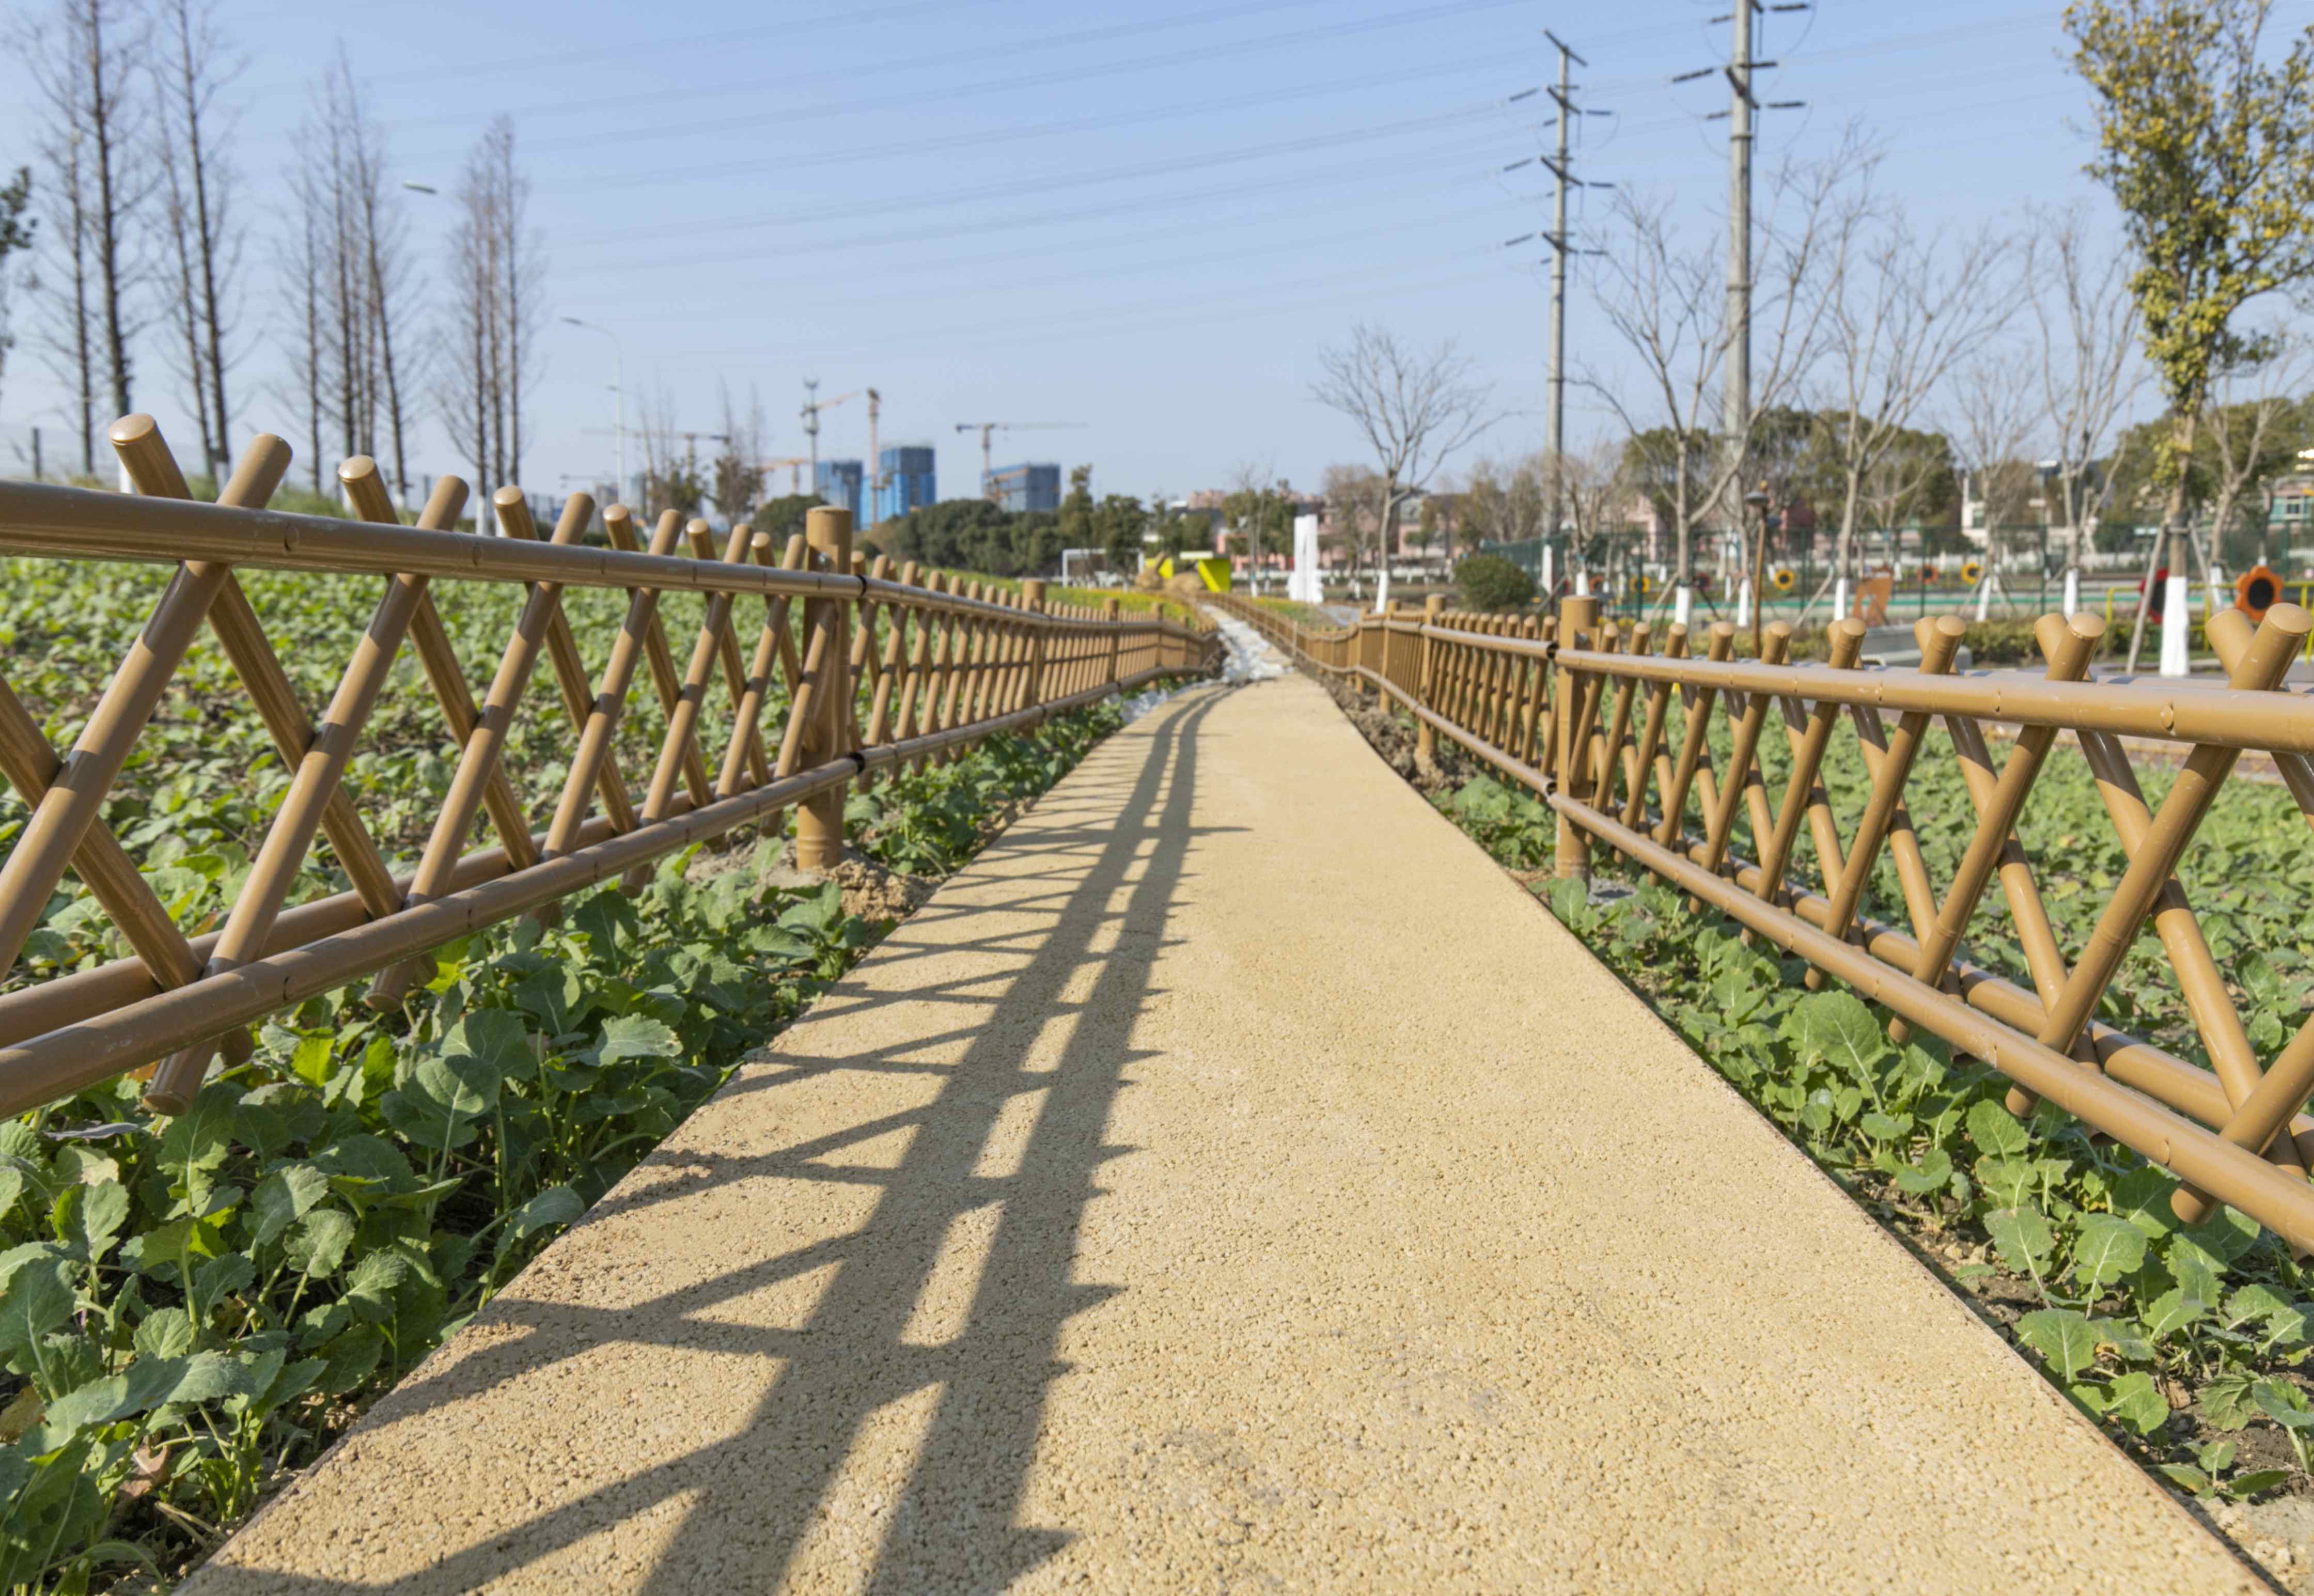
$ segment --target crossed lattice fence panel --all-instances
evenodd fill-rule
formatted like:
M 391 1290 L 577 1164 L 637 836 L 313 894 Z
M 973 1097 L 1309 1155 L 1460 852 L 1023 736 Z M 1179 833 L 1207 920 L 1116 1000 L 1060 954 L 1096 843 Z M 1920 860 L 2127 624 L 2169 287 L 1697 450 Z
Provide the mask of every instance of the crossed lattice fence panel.
M 167 1111 L 188 1103 L 217 1054 L 245 1057 L 252 1021 L 367 975 L 371 1003 L 390 1009 L 424 973 L 418 955 L 611 878 L 639 887 L 658 859 L 742 826 L 774 827 L 793 809 L 799 863 L 830 865 L 842 854 L 845 790 L 1161 675 L 1210 668 L 1218 642 L 1195 624 L 1047 604 L 1039 582 L 1013 593 L 854 553 L 849 512 L 817 508 L 782 551 L 743 524 L 718 542 L 707 523 L 665 513 L 647 541 L 622 506 L 601 515 L 608 548 L 586 544 L 595 503 L 574 493 L 543 540 L 518 488 L 493 496 L 496 538 L 455 532 L 468 489 L 444 477 L 412 525 L 403 525 L 371 460 L 348 460 L 339 477 L 358 522 L 268 512 L 291 458 L 286 443 L 260 436 L 212 504 L 198 503 L 150 418 L 129 417 L 110 429 L 135 496 L 23 483 L 0 484 L 0 551 L 71 560 L 166 561 L 175 572 L 63 759 L 4 679 L 0 685 L 0 770 L 31 812 L 0 867 L 0 972 L 13 972 L 59 889 L 76 877 L 132 956 L 0 992 L 0 1112 L 14 1112 L 147 1065 L 146 1100 Z M 102 815 L 180 666 L 205 630 L 214 634 L 291 778 L 228 913 L 214 933 L 188 936 Z M 415 650 L 439 710 L 455 770 L 414 867 L 397 872 L 365 817 L 349 772 L 404 642 Z M 310 717 L 236 574 L 248 569 L 353 573 L 382 580 L 375 609 L 317 725 Z M 520 595 L 514 624 L 478 701 L 435 601 L 442 583 L 509 585 Z M 507 755 L 541 657 L 554 676 L 570 732 L 551 803 L 534 811 Z M 622 770 L 617 734 L 645 678 L 665 726 L 648 772 Z M 608 637 L 582 639 L 562 604 L 566 588 L 623 591 L 624 617 Z M 704 613 L 682 669 L 659 607 L 668 592 L 699 595 Z M 300 904 L 288 901 L 320 839 L 326 839 L 346 889 Z M 719 683 L 729 713 L 709 717 Z
M 1736 629 L 1720 623 L 1696 639 L 1685 626 L 1616 625 L 1591 599 L 1565 600 L 1554 622 L 1399 609 L 1341 629 L 1306 629 L 1257 604 L 1216 601 L 1311 665 L 1396 702 L 1418 720 L 1426 746 L 1441 733 L 1542 798 L 1559 816 L 1558 872 L 1581 875 L 1595 838 L 1805 961 L 1811 987 L 1835 977 L 1887 1010 L 1893 1040 L 1921 1028 L 2006 1073 L 2017 1113 L 2045 1098 L 2181 1177 L 2172 1205 L 2191 1224 L 2227 1201 L 2303 1249 L 2314 1247 L 2314 1121 L 2301 1112 L 2314 1091 L 2314 1017 L 2261 1062 L 2176 870 L 2243 751 L 2265 754 L 2314 823 L 2314 702 L 2283 682 L 2314 620 L 2296 605 L 2275 606 L 2259 622 L 2225 610 L 2208 627 L 2226 684 L 2089 678 L 2104 625 L 2095 615 L 2045 616 L 2036 627 L 2045 671 L 1954 673 L 1965 627 L 1951 616 L 1921 622 L 1918 669 L 1864 669 L 1860 623 L 1835 623 L 1827 664 L 1789 664 L 1790 629 L 1768 627 L 1757 660 L 1735 659 Z M 2080 946 L 2060 945 L 2017 824 L 2053 754 L 2086 761 L 2127 864 Z M 2189 1060 L 2096 1018 L 2129 948 L 2151 928 L 2209 1063 Z M 1942 879 L 1924 854 L 1905 803 L 1908 785 L 1939 720 L 1974 817 L 1965 852 Z M 1998 886 L 2030 982 L 2023 985 L 1963 957 L 1963 939 L 1980 901 Z M 1826 791 L 1824 763 L 1840 722 L 1849 721 L 1868 779 L 1861 812 L 1842 816 Z M 2179 768 L 2158 807 L 2143 797 L 2124 737 L 2159 743 Z M 1894 870 L 1903 924 L 1870 918 L 1867 890 L 1884 857 Z M 1760 755 L 1779 727 L 1789 758 L 1772 783 Z M 1740 818 L 1760 858 L 1733 851 Z M 1985 728 L 2011 739 L 1996 762 Z

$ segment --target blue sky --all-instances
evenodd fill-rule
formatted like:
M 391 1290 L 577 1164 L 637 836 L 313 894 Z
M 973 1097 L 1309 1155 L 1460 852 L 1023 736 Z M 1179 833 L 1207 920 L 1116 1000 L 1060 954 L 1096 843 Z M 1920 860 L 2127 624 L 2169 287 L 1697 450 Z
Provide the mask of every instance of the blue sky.
M 549 311 L 604 323 L 623 339 L 630 391 L 665 392 L 687 427 L 713 425 L 719 381 L 761 390 L 778 454 L 804 453 L 794 414 L 809 375 L 829 394 L 873 384 L 884 394 L 884 439 L 936 443 L 945 497 L 972 491 L 978 446 L 955 423 L 1013 419 L 1085 424 L 997 443 L 998 455 L 1093 462 L 1100 491 L 1186 493 L 1255 460 L 1303 485 L 1359 451 L 1347 424 L 1307 397 L 1315 352 L 1363 318 L 1425 343 L 1453 337 L 1478 358 L 1512 410 L 1488 446 L 1523 450 L 1541 440 L 1548 289 L 1534 245 L 1500 247 L 1543 218 L 1543 176 L 1500 168 L 1542 145 L 1548 100 L 1506 102 L 1553 71 L 1545 26 L 1588 57 L 1580 97 L 1614 113 L 1586 127 L 1581 163 L 1590 176 L 1673 193 L 1698 229 L 1718 228 L 1725 182 L 1724 84 L 1667 80 L 1725 57 L 1724 0 L 1634 0 L 1612 7 L 1517 0 L 1200 0 L 1086 8 L 1031 0 L 882 0 L 649 8 L 586 0 L 286 5 L 225 0 L 219 17 L 250 53 L 241 155 L 260 231 L 280 217 L 285 148 L 312 79 L 342 38 L 388 128 L 398 174 L 449 190 L 467 145 L 494 113 L 514 115 L 549 256 Z M 1886 144 L 1885 182 L 1930 224 L 1966 223 L 2033 201 L 2086 196 L 2083 97 L 2062 61 L 2058 5 L 1962 0 L 1930 7 L 1825 0 L 1812 13 L 1767 18 L 1760 54 L 1780 62 L 1765 97 L 1808 102 L 1766 119 L 1762 160 L 1823 147 L 1857 117 Z M 526 485 L 543 491 L 609 467 L 610 345 L 551 321 Z M 269 286 L 260 240 L 251 277 L 243 424 L 296 434 L 296 418 L 260 392 L 283 363 L 267 331 Z M 0 390 L 0 423 L 59 422 L 62 395 L 25 338 Z M 32 126 L 18 68 L 0 63 L 0 164 L 31 159 Z M 188 436 L 155 334 L 141 351 L 138 403 Z M 437 279 L 449 203 L 407 195 L 421 264 Z M 863 453 L 866 415 L 857 401 L 826 415 L 822 454 Z M 1569 323 L 1575 358 L 1612 368 L 1578 282 Z M 429 423 L 419 452 L 427 471 L 459 469 L 448 435 Z M 1605 429 L 1595 403 L 1577 400 L 1570 440 Z M 1603 196 L 1591 197 L 1594 242 L 1612 246 Z M 2296 0 L 2275 21 L 2301 26 L 2314 5 Z

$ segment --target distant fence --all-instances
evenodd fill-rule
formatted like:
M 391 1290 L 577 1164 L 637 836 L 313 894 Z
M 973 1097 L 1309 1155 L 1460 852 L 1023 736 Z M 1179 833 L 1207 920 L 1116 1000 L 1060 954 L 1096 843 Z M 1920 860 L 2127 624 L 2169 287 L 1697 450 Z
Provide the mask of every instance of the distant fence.
M 649 864 L 691 844 L 796 810 L 799 862 L 826 866 L 842 854 L 845 789 L 1164 675 L 1211 668 L 1220 646 L 1209 629 L 1045 604 L 1040 583 L 994 600 L 977 584 L 902 572 L 853 553 L 849 512 L 819 507 L 781 554 L 743 524 L 715 546 L 706 523 L 663 515 L 645 548 L 623 507 L 604 512 L 610 549 L 581 544 L 596 507 L 574 493 L 543 542 L 517 488 L 493 496 L 499 537 L 455 533 L 466 485 L 442 478 L 413 527 L 401 525 L 371 460 L 347 461 L 339 476 L 359 522 L 267 512 L 291 452 L 271 436 L 252 445 L 215 505 L 191 501 L 179 468 L 148 417 L 128 417 L 109 434 L 137 494 L 0 482 L 0 551 L 81 560 L 168 562 L 177 569 L 66 758 L 59 760 L 33 718 L 0 680 L 0 766 L 31 813 L 0 867 L 0 973 L 12 971 L 70 869 L 135 955 L 0 993 L 0 1112 L 13 1113 L 159 1060 L 146 1100 L 171 1112 L 190 1100 L 218 1047 L 245 1056 L 252 1021 L 368 974 L 374 1004 L 391 1007 L 418 974 L 409 960 L 460 937 L 608 879 L 640 885 Z M 220 931 L 189 939 L 98 814 L 203 624 L 213 629 L 292 779 Z M 414 871 L 391 871 L 344 779 L 403 640 L 411 642 L 446 719 L 455 770 Z M 307 717 L 234 574 L 251 568 L 376 575 L 384 587 L 318 729 Z M 549 824 L 535 832 L 504 755 L 511 726 L 540 657 L 552 662 L 573 734 Z M 477 704 L 429 590 L 443 582 L 518 585 L 523 600 L 487 691 Z M 614 738 L 640 678 L 649 678 L 667 728 L 645 786 L 631 790 L 617 765 Z M 595 651 L 606 663 L 591 681 L 561 600 L 564 587 L 623 589 L 624 622 Z M 670 591 L 702 595 L 705 619 L 680 675 L 658 607 Z M 319 835 L 325 836 L 349 889 L 291 907 L 287 899 Z M 727 745 L 704 747 L 703 702 L 719 675 L 731 700 Z M 764 606 L 750 657 L 740 651 L 741 602 Z M 487 816 L 498 846 L 470 851 L 470 833 Z
M 1442 734 L 1543 799 L 1559 816 L 1557 872 L 1582 876 L 1595 838 L 1808 963 L 1811 986 L 1829 974 L 1888 1009 L 1897 1039 L 1917 1026 L 2004 1072 L 2018 1113 L 2042 1097 L 2181 1177 L 2173 1203 L 2181 1220 L 2198 1223 L 2222 1199 L 2304 1249 L 2314 1248 L 2314 1121 L 2299 1112 L 2314 1091 L 2314 1018 L 2262 1068 L 2174 870 L 2243 750 L 2268 752 L 2301 808 L 2314 815 L 2314 701 L 2281 685 L 2314 620 L 2298 605 L 2277 604 L 2255 624 L 2240 610 L 2221 611 L 2208 626 L 2229 683 L 2083 679 L 2105 626 L 2094 613 L 2037 622 L 2046 673 L 1951 674 L 1965 627 L 1950 616 L 1921 623 L 1919 669 L 1860 669 L 1861 624 L 1836 624 L 1829 665 L 1786 664 L 1788 628 L 1770 626 L 1763 660 L 1733 660 L 1734 627 L 1711 626 L 1703 658 L 1690 657 L 1687 628 L 1618 627 L 1592 599 L 1564 600 L 1554 622 L 1443 612 L 1363 618 L 1353 627 L 1315 630 L 1241 598 L 1213 600 L 1315 669 L 1355 683 L 1413 716 L 1426 750 Z M 2073 733 L 2130 863 L 2073 963 L 2058 948 L 2014 826 L 2060 730 Z M 2093 1017 L 2123 958 L 2150 919 L 2211 1066 L 2178 1056 Z M 1939 898 L 1903 800 L 1930 720 L 1947 726 L 1978 822 L 1955 877 Z M 1997 876 L 2035 990 L 1956 957 L 1971 915 Z M 1832 733 L 1841 719 L 1853 720 L 1871 785 L 1861 816 L 1843 838 L 1819 777 Z M 2122 736 L 2168 744 L 2182 763 L 2158 809 L 2142 797 Z M 1885 851 L 1894 864 L 1911 930 L 1860 917 L 1863 889 Z M 1757 756 L 1771 710 L 1781 719 L 1792 761 L 1780 801 L 1771 802 Z M 2017 727 L 2014 748 L 1997 770 L 1986 750 L 1985 722 Z M 1789 869 L 1803 825 L 1819 866 L 1812 889 Z M 1728 846 L 1740 811 L 1765 857 L 1745 861 Z M 1714 727 L 1727 763 L 1715 771 Z

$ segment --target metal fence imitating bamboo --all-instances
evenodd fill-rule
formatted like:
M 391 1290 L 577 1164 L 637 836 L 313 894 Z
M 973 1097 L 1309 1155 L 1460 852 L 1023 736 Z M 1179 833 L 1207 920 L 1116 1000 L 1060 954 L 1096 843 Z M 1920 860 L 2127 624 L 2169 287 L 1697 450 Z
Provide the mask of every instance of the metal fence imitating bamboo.
M 2094 614 L 2043 617 L 2036 627 L 2045 673 L 1953 673 L 1964 626 L 1949 616 L 1921 622 L 1918 669 L 1860 668 L 1861 625 L 1835 624 L 1829 664 L 1788 664 L 1788 627 L 1769 627 L 1762 660 L 1732 659 L 1734 628 L 1622 627 L 1600 618 L 1595 599 L 1564 600 L 1554 621 L 1400 611 L 1335 630 L 1308 630 L 1262 606 L 1226 596 L 1214 602 L 1310 666 L 1392 702 L 1414 718 L 1426 749 L 1442 734 L 1543 799 L 1558 816 L 1558 873 L 1583 875 L 1596 839 L 1807 963 L 1809 985 L 1834 977 L 1889 1010 L 1893 1039 L 1918 1027 L 2009 1076 L 2012 1110 L 2045 1098 L 2180 1177 L 2172 1206 L 2190 1224 L 2226 1201 L 2303 1249 L 2314 1248 L 2314 1121 L 2301 1112 L 2314 1091 L 2314 1017 L 2262 1065 L 2175 870 L 2243 750 L 2269 753 L 2301 810 L 2314 822 L 2314 701 L 2282 683 L 2314 620 L 2297 605 L 2275 605 L 2256 624 L 2238 610 L 2213 618 L 2209 636 L 2230 678 L 2223 686 L 2087 677 L 2105 623 Z M 2015 824 L 2062 729 L 2088 762 L 2129 863 L 2085 944 L 2069 957 L 2053 936 Z M 2210 1063 L 2206 1068 L 2094 1017 L 2126 953 L 2150 922 Z M 1977 822 L 1952 880 L 1934 882 L 1905 809 L 1904 793 L 1932 719 L 1943 720 Z M 2031 979 L 2029 989 L 1960 957 L 1962 938 L 1982 895 L 1998 882 Z M 1832 733 L 1842 718 L 1853 721 L 1869 783 L 1860 816 L 1836 816 L 1821 776 Z M 2176 750 L 2180 770 L 2158 807 L 2147 805 L 2120 737 L 2152 738 Z M 1884 853 L 1894 866 L 1907 927 L 1864 915 L 1865 888 Z M 1771 795 L 1758 755 L 1773 712 L 1789 748 L 1788 773 Z M 2018 728 L 2008 757 L 1996 766 L 1986 748 L 1987 722 Z M 1740 860 L 1729 847 L 1740 815 L 1763 857 Z M 1796 878 L 1801 828 L 1817 861 L 1813 882 Z
M 848 511 L 817 508 L 782 551 L 742 524 L 716 545 L 707 523 L 665 513 L 647 544 L 623 507 L 603 511 L 607 549 L 584 543 L 596 506 L 577 493 L 543 541 L 517 488 L 493 496 L 497 538 L 455 533 L 467 487 L 444 477 L 413 525 L 402 525 L 372 461 L 348 460 L 339 475 L 358 521 L 281 514 L 264 508 L 288 469 L 288 445 L 261 436 L 212 504 L 196 502 L 152 420 L 130 416 L 110 430 L 136 495 L 0 482 L 0 551 L 55 558 L 172 563 L 176 570 L 67 755 L 59 760 L 34 718 L 0 679 L 0 768 L 31 812 L 0 867 L 0 971 L 12 971 L 68 872 L 76 876 L 134 955 L 0 994 L 0 1112 L 16 1112 L 148 1064 L 147 1101 L 166 1111 L 188 1103 L 217 1052 L 243 1054 L 252 1021 L 367 975 L 375 1005 L 398 1002 L 425 951 L 608 879 L 640 886 L 654 860 L 743 826 L 773 826 L 793 809 L 799 863 L 825 867 L 842 856 L 845 789 L 1156 678 L 1211 668 L 1219 643 L 1197 626 L 1046 604 L 1040 583 L 1010 595 L 854 553 Z M 221 930 L 188 938 L 100 815 L 180 664 L 206 625 L 216 636 L 292 779 Z M 404 640 L 415 649 L 443 715 L 455 770 L 415 869 L 394 871 L 365 822 L 347 771 Z M 234 573 L 248 569 L 369 574 L 383 579 L 377 604 L 318 726 L 309 718 Z M 546 824 L 536 830 L 505 753 L 541 656 L 555 675 L 574 738 Z M 441 583 L 519 585 L 519 613 L 479 703 L 435 604 Z M 657 695 L 667 727 L 644 786 L 631 789 L 616 759 L 615 733 L 641 677 Z M 623 623 L 584 649 L 560 603 L 566 586 L 624 590 Z M 705 618 L 681 672 L 658 609 L 668 591 L 703 595 Z M 290 905 L 292 887 L 321 837 L 349 885 L 335 895 Z M 727 745 L 706 748 L 701 713 L 719 675 L 731 703 Z M 751 653 L 742 653 L 742 605 L 764 607 Z M 472 845 L 485 818 L 497 845 Z

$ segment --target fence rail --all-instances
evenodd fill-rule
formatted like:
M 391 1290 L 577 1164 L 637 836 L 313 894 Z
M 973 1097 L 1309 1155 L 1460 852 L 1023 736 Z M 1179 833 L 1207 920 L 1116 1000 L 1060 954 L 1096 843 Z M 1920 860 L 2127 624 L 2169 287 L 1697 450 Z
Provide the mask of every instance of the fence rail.
M 842 856 L 845 790 L 1163 675 L 1209 670 L 1220 645 L 1200 627 L 1046 604 L 1041 583 L 1011 595 L 853 551 L 849 512 L 817 508 L 782 551 L 743 524 L 717 545 L 707 523 L 665 513 L 645 545 L 623 507 L 603 511 L 608 549 L 584 545 L 595 502 L 574 493 L 543 541 L 517 488 L 493 496 L 497 538 L 453 532 L 468 489 L 442 478 L 413 526 L 402 525 L 374 463 L 357 456 L 338 473 L 357 522 L 266 511 L 291 458 L 281 439 L 259 437 L 213 505 L 197 502 L 149 417 L 118 421 L 109 435 L 138 492 L 121 495 L 31 483 L 0 482 L 0 551 L 54 558 L 169 563 L 175 573 L 63 760 L 4 678 L 0 684 L 0 769 L 31 812 L 0 868 L 0 973 L 12 973 L 70 871 L 133 951 L 131 957 L 0 992 L 0 1113 L 14 1113 L 149 1064 L 146 1101 L 167 1112 L 190 1101 L 218 1049 L 243 1057 L 252 1021 L 367 974 L 373 1005 L 392 1008 L 420 975 L 415 956 L 607 879 L 640 886 L 654 860 L 745 825 L 776 825 L 793 808 L 799 863 L 825 867 Z M 204 624 L 214 632 L 292 779 L 221 929 L 188 939 L 100 814 Z M 404 641 L 416 651 L 442 713 L 455 771 L 414 869 L 391 869 L 345 779 Z M 310 719 L 234 573 L 248 569 L 377 575 L 384 588 L 318 726 Z M 572 736 L 549 821 L 537 830 L 507 763 L 508 736 L 542 656 L 555 674 Z M 442 582 L 518 585 L 523 595 L 515 625 L 479 703 L 435 604 Z M 630 789 L 615 751 L 620 720 L 647 675 L 667 727 L 644 786 Z M 561 603 L 565 587 L 623 589 L 623 622 L 586 651 Z M 705 617 L 680 673 L 658 605 L 669 591 L 702 595 Z M 334 895 L 290 905 L 291 890 L 322 838 L 349 886 Z M 730 703 L 726 745 L 709 749 L 702 713 L 719 675 Z M 750 654 L 741 652 L 741 602 L 764 605 Z M 497 845 L 472 846 L 485 819 Z
M 1810 986 L 1835 977 L 1889 1010 L 1893 1040 L 1918 1027 L 2007 1074 L 2015 1112 L 2045 1099 L 2180 1177 L 2172 1208 L 2191 1224 L 2229 1202 L 2301 1249 L 2314 1248 L 2314 1121 L 2301 1112 L 2314 1089 L 2314 1017 L 2262 1064 L 2175 870 L 2243 749 L 2268 751 L 2302 812 L 2314 818 L 2314 701 L 2282 684 L 2314 621 L 2297 605 L 2275 605 L 2255 625 L 2239 610 L 2214 616 L 2208 633 L 2230 679 L 2222 689 L 2141 679 L 2086 679 L 2105 622 L 2093 613 L 2039 620 L 2045 673 L 1952 673 L 1965 626 L 1949 616 L 1921 622 L 1920 669 L 1861 668 L 1862 625 L 1834 625 L 1828 665 L 1787 665 L 1789 628 L 1771 625 L 1759 663 L 1732 661 L 1733 627 L 1712 626 L 1696 659 L 1686 627 L 1617 626 L 1589 598 L 1564 600 L 1553 622 L 1444 613 L 1440 601 L 1335 630 L 1309 630 L 1263 606 L 1226 595 L 1212 601 L 1312 667 L 1391 701 L 1415 718 L 1422 753 L 1442 734 L 1543 799 L 1558 816 L 1557 873 L 1584 875 L 1595 839 L 1806 962 Z M 2059 946 L 2014 828 L 2061 730 L 2071 733 L 2129 862 L 2084 945 L 2070 957 Z M 2209 1063 L 2186 1059 L 2094 1017 L 2125 954 L 2150 922 Z M 1903 801 L 1930 720 L 1944 721 L 1976 822 L 1952 880 L 1933 882 Z M 2032 983 L 2029 989 L 1959 957 L 1971 915 L 1997 880 Z M 1870 783 L 1861 814 L 1844 825 L 1820 778 L 1833 730 L 1851 721 Z M 2147 805 L 2119 736 L 2172 744 L 2181 767 L 2159 807 Z M 1865 889 L 1884 853 L 1894 868 L 1906 927 L 1864 915 Z M 1759 754 L 1774 710 L 1791 757 L 1780 796 L 1771 793 Z M 1985 723 L 2018 727 L 2009 756 L 1996 767 L 1986 748 Z M 1803 825 L 1817 865 L 1813 883 L 1794 878 Z M 1745 860 L 1730 849 L 1739 815 L 1763 857 Z

